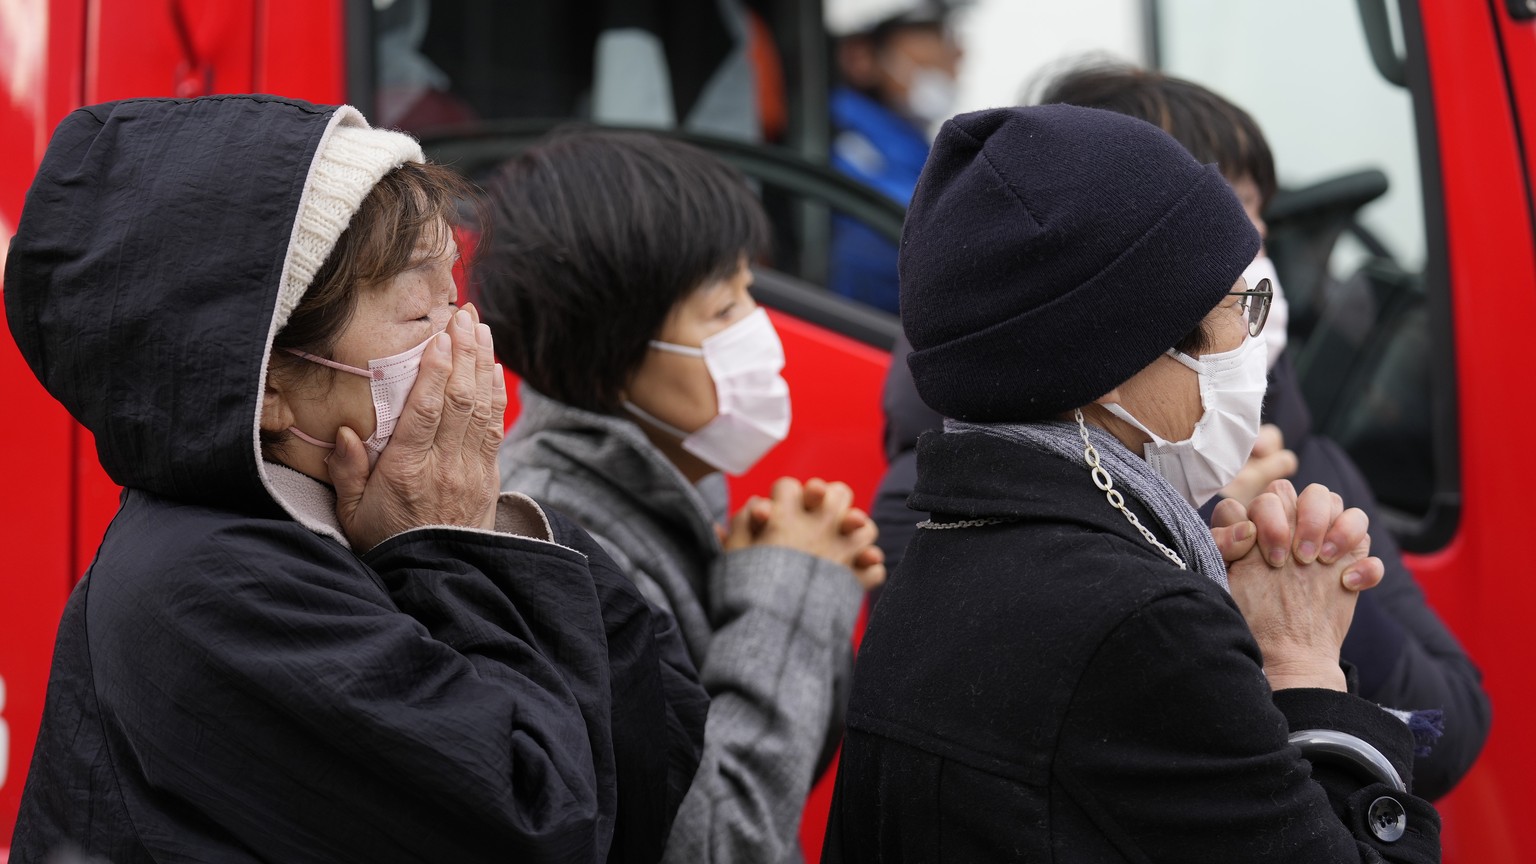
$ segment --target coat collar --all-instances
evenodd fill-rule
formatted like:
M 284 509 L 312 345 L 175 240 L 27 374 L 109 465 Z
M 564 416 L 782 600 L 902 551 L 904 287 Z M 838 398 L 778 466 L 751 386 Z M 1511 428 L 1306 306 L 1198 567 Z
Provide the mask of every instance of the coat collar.
M 689 537 L 698 549 L 721 549 L 714 526 L 724 510 L 723 501 L 713 508 L 701 491 L 716 474 L 695 486 L 650 442 L 638 425 L 626 418 L 575 408 L 546 396 L 524 383 L 519 389 L 520 413 L 503 446 L 500 454 L 504 479 L 509 464 L 534 462 L 553 471 L 602 477 L 604 484 L 623 488 L 627 506 L 639 509 L 660 523 L 671 525 Z
M 1121 535 L 1142 546 L 1147 543 L 1094 485 L 1087 463 L 1076 463 L 985 432 L 927 432 L 919 440 L 917 448 L 917 483 L 908 504 L 913 510 L 932 513 L 937 520 L 972 519 L 1000 519 L 1008 521 L 1072 522 L 1093 530 Z M 1145 525 L 1159 525 L 1133 496 L 1126 495 L 1127 504 Z M 1170 540 L 1160 528 L 1153 529 L 1165 543 Z

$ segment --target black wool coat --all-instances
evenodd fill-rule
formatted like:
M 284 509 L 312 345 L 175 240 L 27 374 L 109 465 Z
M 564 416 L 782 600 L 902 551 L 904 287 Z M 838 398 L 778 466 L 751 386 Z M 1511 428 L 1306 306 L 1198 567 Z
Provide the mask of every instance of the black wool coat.
M 1259 649 L 1231 597 L 1208 578 L 1177 568 L 1136 532 L 1093 485 L 1086 467 L 991 435 L 976 433 L 927 434 L 920 443 L 914 507 L 945 521 L 1002 517 L 1003 524 L 919 531 L 872 619 L 861 648 L 823 862 L 1249 862 L 1438 861 L 1439 820 L 1429 803 L 1333 766 L 1312 766 L 1286 741 L 1289 730 L 1324 728 L 1356 735 L 1384 753 L 1405 779 L 1411 772 L 1413 739 L 1404 723 L 1357 696 L 1325 690 L 1269 690 Z M 1390 844 L 1377 839 L 1365 823 L 1370 806 L 1389 797 L 1407 812 L 1407 834 Z M 1132 501 L 1143 525 L 1158 523 Z
M 1341 495 L 1346 506 L 1364 509 L 1372 524 L 1372 553 L 1383 561 L 1387 573 L 1378 587 L 1361 594 L 1341 656 L 1358 670 L 1360 695 L 1382 705 L 1403 710 L 1431 709 L 1443 712 L 1444 732 L 1427 753 L 1421 752 L 1414 759 L 1415 792 L 1433 801 L 1449 792 L 1473 765 L 1488 736 L 1492 710 L 1476 665 L 1427 602 L 1380 515 L 1372 490 L 1348 454 L 1333 440 L 1313 432 L 1311 418 L 1289 358 L 1284 355 L 1270 373 L 1264 408 L 1264 421 L 1280 426 L 1286 445 L 1297 453 L 1299 467 L 1292 480 L 1298 490 L 1316 482 Z M 916 482 L 916 442 L 924 431 L 941 429 L 943 419 L 920 401 L 904 359 L 911 347 L 900 336 L 884 390 L 885 441 L 888 465 L 870 512 L 880 531 L 879 542 L 894 581 L 905 550 L 924 514 L 909 509 L 907 500 Z M 1202 510 L 1208 515 L 1215 507 L 1215 498 Z M 871 593 L 872 607 L 883 589 Z

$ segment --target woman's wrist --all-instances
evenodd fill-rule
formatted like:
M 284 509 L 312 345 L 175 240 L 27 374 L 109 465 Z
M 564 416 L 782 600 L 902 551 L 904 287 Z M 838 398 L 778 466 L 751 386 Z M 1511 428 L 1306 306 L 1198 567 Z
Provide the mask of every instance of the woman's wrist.
M 1329 661 L 1311 661 L 1266 663 L 1264 673 L 1273 691 L 1301 688 L 1326 689 L 1341 692 L 1348 692 L 1347 678 L 1337 660 Z

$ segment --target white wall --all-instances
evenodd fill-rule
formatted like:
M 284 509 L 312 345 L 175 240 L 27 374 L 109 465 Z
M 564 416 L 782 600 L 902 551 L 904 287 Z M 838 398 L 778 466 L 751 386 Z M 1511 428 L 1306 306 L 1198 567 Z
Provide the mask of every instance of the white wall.
M 1294 186 L 1313 182 L 1360 168 L 1377 167 L 1387 172 L 1391 184 L 1387 195 L 1363 211 L 1362 222 L 1383 238 L 1408 270 L 1423 266 L 1424 236 L 1421 188 L 1411 102 L 1408 92 L 1381 79 L 1370 59 L 1356 4 L 1339 0 L 1290 0 L 1282 4 L 1200 0 L 1163 0 L 1163 65 L 1168 71 L 1201 82 L 1248 110 L 1259 123 L 1274 150 L 1281 184 Z
M 1140 0 L 1080 0 L 1066 3 L 1059 0 L 979 0 L 956 19 L 955 30 L 965 51 L 960 76 L 959 111 L 1018 104 L 1023 91 L 1041 71 L 1066 59 L 1090 53 L 1107 54 L 1138 64 L 1145 62 Z

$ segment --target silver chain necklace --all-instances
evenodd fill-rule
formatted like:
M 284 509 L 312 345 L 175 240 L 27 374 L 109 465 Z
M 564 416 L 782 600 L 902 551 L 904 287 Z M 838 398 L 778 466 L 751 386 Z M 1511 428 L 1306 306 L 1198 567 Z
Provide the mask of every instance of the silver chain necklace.
M 1188 569 L 1182 558 L 1173 550 L 1158 540 L 1152 532 L 1141 523 L 1134 513 L 1127 508 L 1122 493 L 1114 488 L 1110 476 L 1100 463 L 1100 455 L 1090 441 L 1082 413 L 1080 409 L 1074 409 L 1074 416 L 1078 424 L 1081 437 L 1085 447 L 1084 458 L 1091 471 L 1093 481 L 1097 488 L 1104 492 L 1109 503 L 1123 514 L 1132 526 L 1138 530 L 1146 540 L 1158 549 L 1181 569 Z
M 1000 518 L 978 518 L 949 522 L 935 522 L 927 520 L 917 523 L 916 528 L 934 530 L 957 529 L 986 526 L 1011 521 Z

